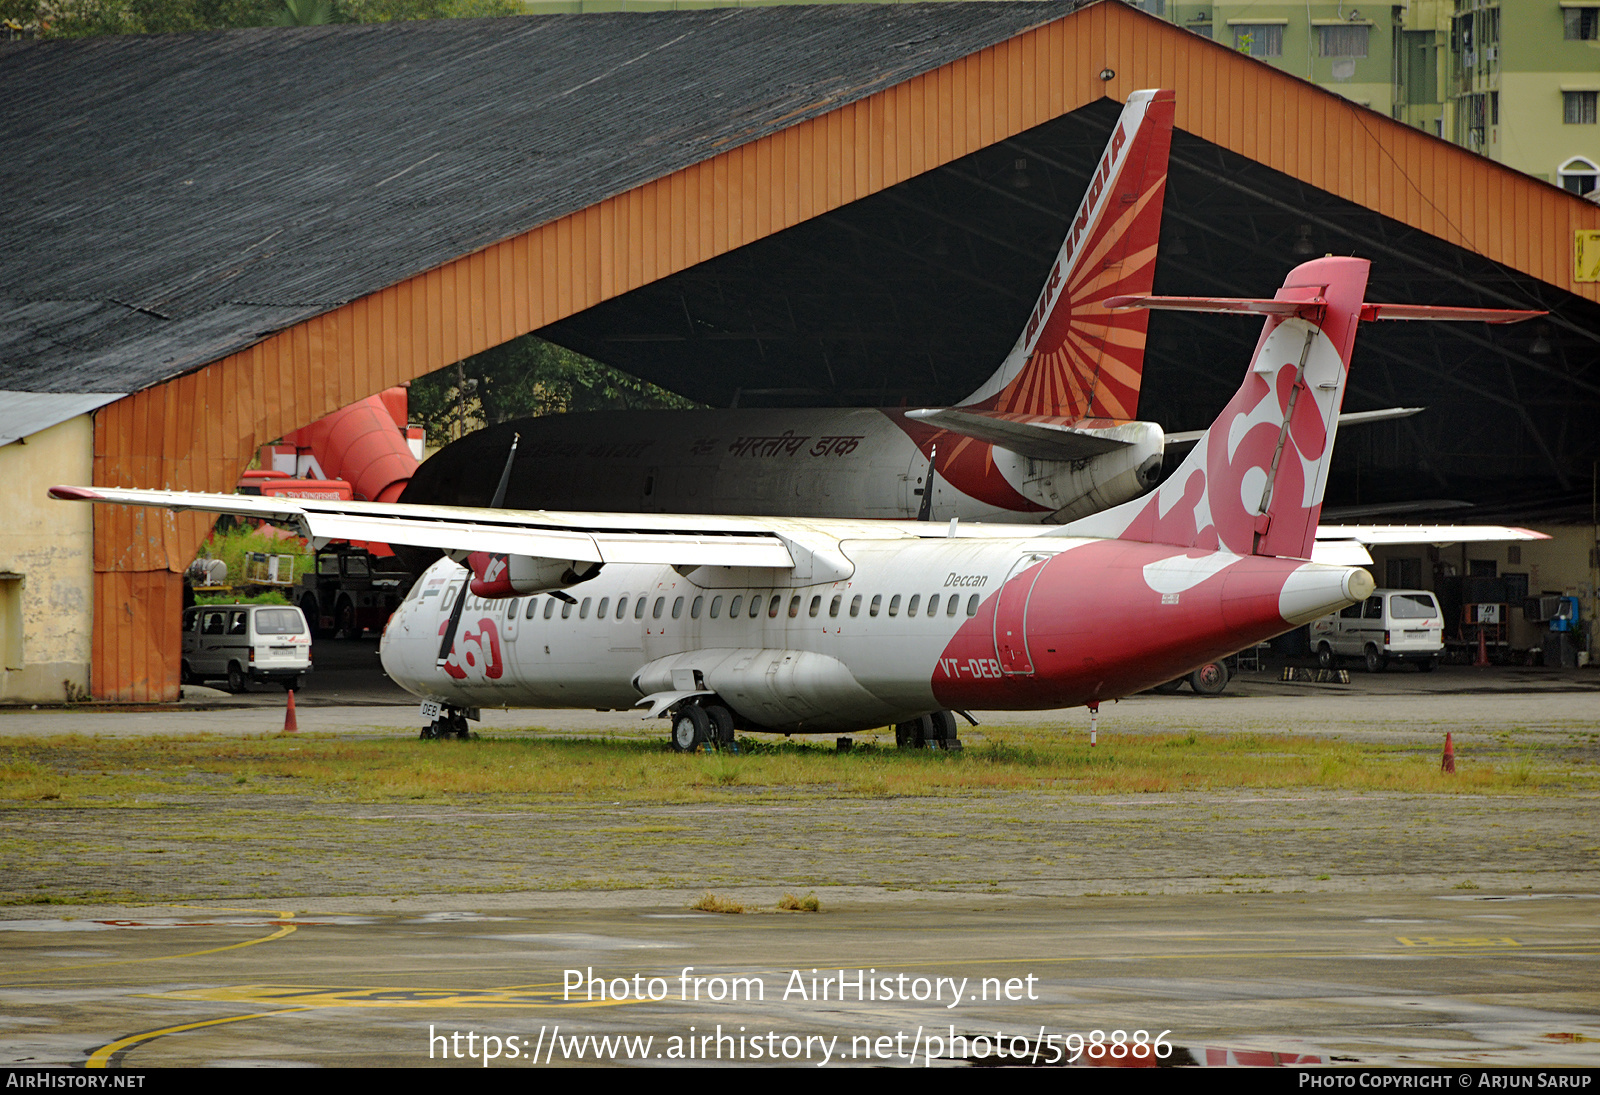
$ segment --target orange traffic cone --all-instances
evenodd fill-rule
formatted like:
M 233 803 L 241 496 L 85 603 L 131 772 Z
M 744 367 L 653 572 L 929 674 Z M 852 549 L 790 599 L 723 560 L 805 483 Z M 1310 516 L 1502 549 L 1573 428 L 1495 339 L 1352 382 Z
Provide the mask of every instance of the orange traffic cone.
M 294 692 L 291 688 L 287 694 L 287 701 L 286 714 L 282 733 L 291 733 L 298 732 Z
M 1451 733 L 1447 732 L 1441 763 L 1441 773 L 1448 774 L 1455 774 L 1455 756 Z
M 1478 635 L 1478 651 L 1475 660 L 1473 664 L 1475 668 L 1487 668 L 1490 664 L 1487 654 L 1486 647 L 1486 638 L 1484 629 L 1480 627 Z

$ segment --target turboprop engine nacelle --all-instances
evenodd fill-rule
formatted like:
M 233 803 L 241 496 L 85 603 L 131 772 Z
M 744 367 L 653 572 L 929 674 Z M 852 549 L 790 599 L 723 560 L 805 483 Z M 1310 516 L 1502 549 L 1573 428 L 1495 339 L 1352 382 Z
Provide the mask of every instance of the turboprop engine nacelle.
M 603 564 L 599 562 L 474 552 L 464 560 L 474 574 L 469 587 L 473 595 L 488 599 L 539 594 L 566 588 L 591 579 L 599 573 Z

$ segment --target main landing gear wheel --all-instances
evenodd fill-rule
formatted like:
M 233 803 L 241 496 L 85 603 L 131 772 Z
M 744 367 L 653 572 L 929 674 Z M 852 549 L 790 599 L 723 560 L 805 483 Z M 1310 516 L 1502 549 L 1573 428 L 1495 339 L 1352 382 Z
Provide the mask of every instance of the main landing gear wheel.
M 1210 696 L 1218 695 L 1223 692 L 1230 678 L 1229 672 L 1225 664 L 1220 662 L 1211 662 L 1201 667 L 1189 675 L 1190 686 L 1196 694 Z
M 954 714 L 946 709 L 916 719 L 896 724 L 894 729 L 897 746 L 902 749 L 941 748 L 954 751 L 961 748 L 957 734 L 957 726 Z
M 954 714 L 947 710 L 940 710 L 928 716 L 931 723 L 932 734 L 931 740 L 947 751 L 958 751 L 961 747 L 958 737 L 958 725 Z
M 710 718 L 705 710 L 698 705 L 688 704 L 681 707 L 673 716 L 670 743 L 675 752 L 694 752 L 711 739 L 712 727 Z
M 1318 646 L 1316 654 L 1319 667 L 1325 670 L 1332 670 L 1335 666 L 1336 659 L 1330 644 L 1323 642 Z
M 920 718 L 896 724 L 894 728 L 896 744 L 900 749 L 921 749 L 924 744 L 925 725 L 928 721 L 926 716 Z
M 710 724 L 710 738 L 720 747 L 729 747 L 735 743 L 735 729 L 733 715 L 728 708 L 719 704 L 710 704 L 704 708 Z
M 1187 678 L 1180 677 L 1174 680 L 1165 682 L 1154 686 L 1153 691 L 1160 694 L 1173 694 L 1179 691 Z

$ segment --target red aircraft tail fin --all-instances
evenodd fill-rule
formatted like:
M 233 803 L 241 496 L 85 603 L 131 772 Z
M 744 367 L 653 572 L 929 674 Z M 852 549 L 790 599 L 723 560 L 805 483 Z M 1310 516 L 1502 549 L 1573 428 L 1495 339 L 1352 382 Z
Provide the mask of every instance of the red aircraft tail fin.
M 1064 527 L 1064 534 L 1098 536 L 1258 555 L 1308 559 L 1313 547 L 1356 331 L 1361 321 L 1425 319 L 1506 323 L 1530 318 L 1540 312 L 1363 303 L 1370 264 L 1364 259 L 1328 257 L 1295 267 L 1272 299 L 1173 298 L 1128 296 L 1106 300 L 1107 307 L 1262 314 L 1267 318 L 1243 385 L 1182 464 L 1152 494 Z
M 1325 258 L 1297 266 L 1271 301 L 1213 302 L 1211 310 L 1263 312 L 1267 317 L 1243 384 L 1185 461 L 1150 495 L 1065 527 L 1071 533 L 1251 554 L 1309 559 L 1315 537 L 1332 445 L 1370 266 L 1365 259 Z M 1122 306 L 1161 306 L 1160 298 L 1117 302 Z
M 1084 417 L 1126 420 L 1136 418 L 1148 317 L 1142 312 L 1112 313 L 1103 302 L 1114 294 L 1147 293 L 1151 290 L 1164 200 L 1175 97 L 1171 90 L 1146 90 L 1131 94 L 1024 330 L 997 372 L 960 405 L 968 408 L 1073 419 Z

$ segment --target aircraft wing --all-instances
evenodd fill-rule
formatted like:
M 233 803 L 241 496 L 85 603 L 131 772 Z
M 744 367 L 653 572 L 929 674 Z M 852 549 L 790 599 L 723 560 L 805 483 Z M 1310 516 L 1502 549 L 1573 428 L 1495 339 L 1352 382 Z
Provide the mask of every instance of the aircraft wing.
M 377 541 L 440 549 L 452 553 L 480 552 L 586 562 L 791 568 L 795 565 L 790 538 L 806 530 L 796 528 L 786 537 L 778 522 L 754 518 L 726 518 L 701 516 L 567 513 L 334 501 L 191 492 L 61 486 L 50 489 L 51 497 L 66 500 L 127 504 L 237 515 L 295 523 L 309 539 Z
M 1124 448 L 1134 442 L 1116 436 L 1118 426 L 1108 423 L 1109 429 L 1083 429 L 1038 416 L 950 408 L 906 411 L 906 417 L 1004 448 L 1030 458 L 1057 461 L 1080 460 Z

